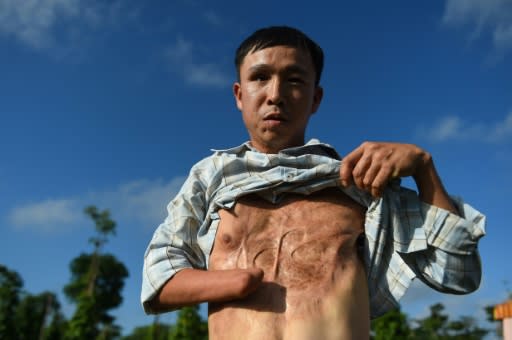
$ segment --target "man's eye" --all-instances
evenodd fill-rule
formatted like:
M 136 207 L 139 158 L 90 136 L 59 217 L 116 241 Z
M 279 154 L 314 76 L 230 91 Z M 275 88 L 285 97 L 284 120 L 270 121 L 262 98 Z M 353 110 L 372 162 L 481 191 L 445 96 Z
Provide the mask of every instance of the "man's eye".
M 293 84 L 302 84 L 304 81 L 303 82 L 302 78 L 296 77 L 291 77 L 290 79 L 289 77 L 289 82 Z
M 257 74 L 253 76 L 252 75 L 251 80 L 260 82 L 265 81 L 269 79 L 269 77 L 263 74 Z

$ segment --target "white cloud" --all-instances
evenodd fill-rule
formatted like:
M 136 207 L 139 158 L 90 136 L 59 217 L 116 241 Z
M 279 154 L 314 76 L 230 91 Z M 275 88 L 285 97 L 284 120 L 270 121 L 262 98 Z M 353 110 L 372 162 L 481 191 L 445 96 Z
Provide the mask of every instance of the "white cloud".
M 214 26 L 221 26 L 223 22 L 221 17 L 215 12 L 211 10 L 210 10 L 203 12 L 203 16 L 208 23 Z
M 182 177 L 177 177 L 169 181 L 157 180 L 137 180 L 123 184 L 114 190 L 94 193 L 89 196 L 89 204 L 93 203 L 101 207 L 109 208 L 116 220 L 133 222 L 133 221 L 146 226 L 153 227 L 164 219 L 166 215 L 166 207 L 170 200 L 176 195 L 184 180 Z
M 472 31 L 471 35 L 471 39 L 476 39 L 480 37 L 484 34 L 490 34 L 495 49 L 497 53 L 502 54 L 506 53 L 509 49 L 512 49 L 512 1 L 508 0 L 447 0 L 443 16 L 443 23 L 450 26 L 465 27 L 470 27 Z
M 83 210 L 86 206 L 93 204 L 102 210 L 109 209 L 114 220 L 124 224 L 130 223 L 153 228 L 165 218 L 167 204 L 176 194 L 184 181 L 184 177 L 177 177 L 168 181 L 158 180 L 137 180 L 122 184 L 112 190 L 98 191 L 71 198 L 49 199 L 40 202 L 30 203 L 12 209 L 8 216 L 8 220 L 13 227 L 26 230 L 33 230 L 41 232 L 60 232 L 75 227 L 85 221 Z
M 512 111 L 502 121 L 492 122 L 479 122 L 475 123 L 467 122 L 456 116 L 449 116 L 441 118 L 434 126 L 428 127 L 424 126 L 418 129 L 418 134 L 422 137 L 430 140 L 434 142 L 443 142 L 451 140 L 467 141 L 468 140 L 490 143 L 497 143 L 506 141 L 512 139 Z
M 73 199 L 49 199 L 41 202 L 27 204 L 23 206 L 13 209 L 9 215 L 10 222 L 16 227 L 22 229 L 26 229 L 35 228 L 44 231 L 55 231 L 61 228 L 77 222 L 77 218 L 81 212 L 80 208 L 77 201 Z
M 199 50 L 192 42 L 186 40 L 179 36 L 174 44 L 166 48 L 164 53 L 173 71 L 181 76 L 187 84 L 198 86 L 211 87 L 223 87 L 230 84 L 230 77 L 224 73 L 222 67 L 217 64 L 210 62 L 197 62 L 198 58 L 202 55 Z M 206 56 L 210 58 L 212 56 Z
M 78 0 L 2 0 L 0 3 L 0 32 L 7 35 L 11 35 L 28 45 L 37 49 L 48 47 L 54 44 L 54 39 L 51 32 L 59 17 L 69 18 L 76 17 L 80 10 L 80 5 Z
M 218 66 L 214 64 L 191 64 L 186 67 L 185 73 L 185 79 L 189 84 L 202 86 L 206 86 L 221 87 L 229 84 L 230 81 L 228 76 L 227 76 L 219 70 Z
M 189 59 L 193 56 L 193 46 L 191 42 L 187 41 L 181 37 L 178 37 L 175 44 L 165 49 L 165 55 L 172 61 L 181 61 Z
M 503 50 L 512 48 L 512 23 L 509 25 L 501 25 L 497 27 L 494 33 L 493 37 L 494 43 L 498 48 Z
M 77 40 L 83 39 L 83 35 L 86 30 L 93 30 L 103 27 L 108 24 L 117 24 L 122 15 L 131 16 L 136 12 L 127 8 L 122 0 L 109 1 L 109 2 L 73 0 L 0 0 L 0 35 L 12 37 L 26 45 L 37 50 L 46 50 L 60 47 L 65 48 L 75 44 Z M 61 24 L 66 24 L 66 29 L 62 29 Z

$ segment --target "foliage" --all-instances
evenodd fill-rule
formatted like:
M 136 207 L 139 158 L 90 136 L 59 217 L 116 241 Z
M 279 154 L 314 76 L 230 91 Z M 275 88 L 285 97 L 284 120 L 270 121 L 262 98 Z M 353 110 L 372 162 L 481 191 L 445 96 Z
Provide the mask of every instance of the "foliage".
M 62 320 L 64 319 L 60 311 L 60 305 L 55 294 L 50 292 L 45 292 L 38 295 L 25 294 L 18 306 L 16 312 L 18 339 L 22 340 L 43 339 L 56 339 L 62 336 L 65 324 Z
M 97 325 L 99 321 L 94 297 L 84 294 L 82 294 L 77 301 L 77 307 L 73 316 L 68 325 L 65 335 L 65 340 L 83 340 L 94 339 L 98 336 L 99 332 Z
M 45 340 L 57 340 L 64 339 L 64 335 L 67 328 L 68 322 L 60 311 L 54 314 L 52 320 L 49 325 L 45 328 L 44 337 Z
M 12 339 L 16 338 L 17 328 L 15 316 L 15 312 L 20 300 L 20 296 L 23 282 L 19 274 L 0 264 L 0 339 Z
M 465 316 L 460 317 L 458 320 L 450 320 L 448 316 L 444 312 L 444 305 L 438 303 L 430 306 L 430 315 L 422 319 L 413 320 L 415 327 L 411 327 L 406 315 L 398 309 L 390 311 L 380 318 L 373 320 L 371 325 L 372 333 L 371 339 L 376 340 L 389 340 L 393 339 L 402 340 L 477 340 L 484 339 L 489 332 L 489 330 L 479 327 L 473 318 Z
M 179 312 L 175 327 L 172 330 L 170 334 L 169 340 L 203 340 L 208 338 L 208 329 L 207 322 L 202 320 L 198 312 L 198 306 L 183 307 Z
M 443 313 L 444 307 L 441 303 L 437 303 L 430 307 L 430 316 L 415 321 L 418 326 L 412 330 L 414 334 L 417 338 L 430 339 L 444 339 L 448 336 L 447 332 L 448 316 Z
M 95 247 L 91 254 L 82 253 L 70 262 L 71 280 L 64 288 L 65 296 L 77 305 L 75 312 L 69 323 L 66 333 L 66 339 L 92 339 L 103 340 L 117 338 L 120 334 L 120 328 L 114 324 L 115 318 L 107 313 L 112 309 L 118 307 L 122 302 L 122 291 L 125 280 L 128 276 L 128 271 L 124 264 L 111 254 L 101 254 L 101 248 L 107 241 L 107 236 L 115 234 L 116 223 L 111 218 L 108 210 L 100 211 L 94 206 L 88 206 L 84 211 L 93 221 L 95 225 L 96 235 L 89 240 Z
M 405 314 L 400 311 L 400 309 L 395 309 L 390 311 L 384 315 L 372 321 L 371 326 L 372 333 L 371 340 L 376 340 L 408 339 L 411 335 L 411 330 L 407 322 L 407 318 Z
M 101 212 L 94 206 L 90 205 L 84 209 L 84 213 L 92 219 L 95 225 L 96 235 L 90 238 L 88 241 L 94 245 L 94 249 L 86 278 L 84 277 L 87 281 L 87 294 L 92 295 L 94 292 L 96 281 L 98 274 L 100 263 L 99 255 L 101 251 L 101 247 L 108 241 L 108 235 L 115 235 L 116 222 L 111 219 L 109 210 L 105 210 Z
M 99 268 L 94 287 L 93 295 L 97 305 L 97 311 L 100 315 L 99 321 L 108 322 L 110 317 L 105 313 L 109 310 L 118 307 L 122 302 L 122 290 L 124 286 L 124 280 L 128 275 L 128 271 L 124 264 L 118 260 L 114 255 L 108 254 L 98 256 Z M 76 303 L 86 291 L 88 286 L 87 280 L 89 269 L 93 259 L 93 254 L 82 254 L 71 261 L 70 268 L 72 276 L 70 281 L 64 288 L 64 293 L 69 300 Z
M 489 330 L 478 327 L 475 320 L 471 317 L 463 316 L 459 319 L 454 321 L 450 321 L 448 316 L 444 312 L 444 305 L 438 303 L 430 306 L 430 315 L 423 319 L 416 320 L 417 327 L 413 329 L 413 335 L 415 339 L 452 340 L 474 340 L 483 339 L 489 332 Z
M 122 338 L 122 340 L 204 340 L 208 339 L 208 329 L 207 322 L 202 319 L 198 312 L 198 306 L 193 306 L 191 307 L 185 307 L 180 310 L 175 324 L 173 325 L 160 324 L 158 321 L 158 315 L 155 319 L 155 321 L 151 326 L 138 327 L 133 330 L 131 334 Z
M 489 330 L 478 327 L 475 319 L 471 317 L 464 316 L 459 319 L 460 320 L 452 321 L 448 324 L 449 339 L 460 340 L 476 340 L 483 339 L 489 332 Z
M 93 254 L 82 254 L 71 261 L 70 267 L 72 275 L 70 283 L 64 287 L 65 295 L 77 305 L 74 315 L 68 323 L 60 311 L 60 306 L 54 293 L 47 292 L 37 295 L 32 295 L 22 291 L 23 281 L 19 275 L 0 264 L 0 339 L 36 339 L 43 340 L 50 339 L 54 340 L 65 339 L 91 339 L 104 340 L 118 338 L 120 334 L 120 328 L 113 323 L 114 317 L 108 314 L 109 310 L 118 307 L 122 302 L 121 292 L 124 285 L 124 281 L 128 274 L 127 268 L 111 254 L 100 254 L 101 248 L 107 241 L 107 236 L 115 234 L 115 222 L 111 220 L 108 210 L 100 211 L 94 206 L 90 206 L 85 209 L 85 214 L 89 216 L 95 224 L 96 236 L 89 239 L 94 246 Z
M 156 321 L 151 325 L 147 326 L 137 327 L 133 330 L 131 334 L 121 338 L 121 340 L 168 340 L 169 335 L 172 329 L 172 325 L 161 324 Z
M 121 334 L 121 328 L 117 325 L 116 325 L 111 322 L 107 323 L 102 324 L 101 328 L 100 333 L 96 339 L 97 340 L 105 340 L 118 339 Z
M 34 339 L 47 340 L 57 340 L 62 339 L 63 333 L 66 325 L 66 321 L 60 311 L 60 305 L 55 294 L 50 292 L 44 292 L 38 295 L 34 295 L 27 293 L 22 290 L 23 282 L 18 273 L 10 270 L 4 266 L 0 265 L 0 339 L 7 339 L 30 340 Z
M 107 242 L 107 235 L 115 235 L 115 231 L 116 223 L 110 218 L 110 214 L 109 210 L 105 210 L 101 212 L 96 207 L 91 205 L 84 209 L 85 214 L 89 216 L 93 220 L 97 234 L 96 236 L 90 238 L 89 241 L 95 246 L 95 251 Z

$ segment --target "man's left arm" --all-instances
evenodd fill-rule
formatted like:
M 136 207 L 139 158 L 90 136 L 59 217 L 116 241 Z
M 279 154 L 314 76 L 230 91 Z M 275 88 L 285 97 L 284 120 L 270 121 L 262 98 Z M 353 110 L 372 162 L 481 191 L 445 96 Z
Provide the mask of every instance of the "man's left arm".
M 420 278 L 438 290 L 454 293 L 465 293 L 475 290 L 480 283 L 481 267 L 477 247 L 477 241 L 484 233 L 485 217 L 461 201 L 454 201 L 447 193 L 435 168 L 431 155 L 423 149 L 411 144 L 365 142 L 345 157 L 340 170 L 342 184 L 347 185 L 352 184 L 371 193 L 375 197 L 381 197 L 387 184 L 394 178 L 412 176 L 418 186 L 417 206 L 421 207 L 422 222 L 428 247 L 422 251 L 402 254 L 402 258 L 407 262 Z M 406 216 L 408 223 L 411 216 Z

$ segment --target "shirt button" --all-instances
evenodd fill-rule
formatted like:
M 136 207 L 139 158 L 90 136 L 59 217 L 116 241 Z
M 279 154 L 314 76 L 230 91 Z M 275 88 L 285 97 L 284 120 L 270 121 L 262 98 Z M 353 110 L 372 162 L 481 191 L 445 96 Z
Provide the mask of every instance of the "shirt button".
M 286 177 L 287 180 L 292 180 L 294 176 L 293 174 L 287 174 Z

